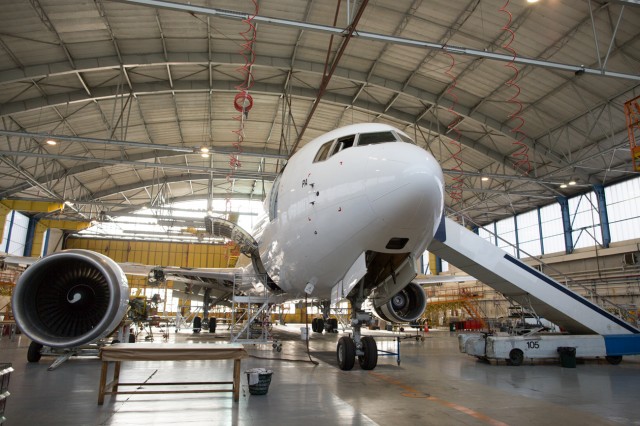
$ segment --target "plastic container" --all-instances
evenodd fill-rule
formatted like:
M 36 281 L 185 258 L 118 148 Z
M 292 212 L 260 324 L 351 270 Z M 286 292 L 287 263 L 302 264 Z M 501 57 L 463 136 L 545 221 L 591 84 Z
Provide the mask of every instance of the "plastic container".
M 14 370 L 11 363 L 0 363 L 0 393 L 3 393 L 8 390 L 11 372 L 15 371 Z
M 576 347 L 558 347 L 557 350 L 560 355 L 560 359 L 562 367 L 567 368 L 576 368 Z
M 251 395 L 263 395 L 267 394 L 272 377 L 273 371 L 262 368 L 253 368 L 244 372 L 247 374 L 247 379 L 249 387 L 249 391 Z
M 301 334 L 301 340 L 307 340 L 309 339 L 308 330 L 306 327 L 302 327 L 300 328 Z
M 10 378 L 10 375 L 14 370 L 11 363 L 0 363 L 0 425 L 2 425 L 6 419 L 4 415 L 7 399 L 10 394 L 8 390 Z

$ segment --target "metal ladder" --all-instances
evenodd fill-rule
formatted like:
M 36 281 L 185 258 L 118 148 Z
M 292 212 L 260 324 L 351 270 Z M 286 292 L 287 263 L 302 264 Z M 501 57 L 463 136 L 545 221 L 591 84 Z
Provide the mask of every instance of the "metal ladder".
M 259 275 L 237 274 L 234 277 L 234 289 L 232 299 L 232 320 L 230 338 L 231 342 L 249 344 L 261 344 L 272 343 L 276 349 L 282 345 L 274 339 L 271 333 L 271 310 L 274 306 L 270 299 L 271 294 L 267 288 L 261 283 L 266 282 L 266 277 L 260 277 Z M 253 285 L 255 292 L 252 294 L 243 294 L 237 289 L 249 287 L 249 285 Z

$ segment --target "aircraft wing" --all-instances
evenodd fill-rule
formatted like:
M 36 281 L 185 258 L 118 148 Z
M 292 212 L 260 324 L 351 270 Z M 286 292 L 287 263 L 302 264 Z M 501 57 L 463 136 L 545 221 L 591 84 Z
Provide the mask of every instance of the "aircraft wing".
M 141 276 L 147 277 L 150 285 L 159 285 L 166 281 L 174 281 L 173 290 L 182 294 L 186 298 L 202 299 L 203 294 L 208 288 L 210 297 L 214 300 L 218 299 L 222 303 L 232 296 L 234 288 L 234 282 L 236 275 L 241 273 L 241 269 L 237 268 L 187 268 L 170 266 L 166 267 L 127 262 L 117 263 L 126 275 Z M 5 255 L 4 257 L 0 256 L 5 265 L 25 268 L 36 262 L 40 258 Z M 241 280 L 236 283 L 236 292 L 243 294 L 254 294 L 263 291 L 262 284 L 256 281 Z
M 133 263 L 120 263 L 119 265 L 125 274 L 141 276 L 147 276 L 150 285 L 158 285 L 166 281 L 173 281 L 173 292 L 183 293 L 182 298 L 201 298 L 207 290 L 213 301 L 224 302 L 232 296 L 234 289 L 234 280 L 236 293 L 251 294 L 260 292 L 263 288 L 261 283 L 242 279 L 236 280 L 236 276 L 243 271 L 239 268 L 191 268 L 168 266 L 167 267 L 146 265 Z
M 167 280 L 187 282 L 196 281 L 209 280 L 228 281 L 232 284 L 236 274 L 241 273 L 240 268 L 190 268 L 170 266 L 157 266 L 125 262 L 118 264 L 126 275 L 147 276 L 151 278 L 155 272 L 158 276 L 161 272 Z M 160 279 L 163 277 L 159 276 L 156 279 Z
M 39 258 L 33 257 L 16 256 L 5 254 L 0 254 L 0 260 L 4 263 L 2 264 L 18 267 L 26 267 L 34 263 Z
M 471 281 L 477 281 L 477 279 L 472 276 L 466 275 L 425 275 L 419 274 L 411 281 L 417 284 L 424 286 L 433 286 L 446 283 L 459 283 Z

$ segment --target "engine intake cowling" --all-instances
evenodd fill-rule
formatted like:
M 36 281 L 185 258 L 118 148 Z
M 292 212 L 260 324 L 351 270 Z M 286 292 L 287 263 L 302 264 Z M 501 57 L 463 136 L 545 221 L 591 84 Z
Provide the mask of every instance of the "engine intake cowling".
M 20 277 L 15 287 L 12 299 L 13 312 L 18 326 L 22 332 L 34 341 L 55 348 L 72 348 L 94 342 L 111 334 L 122 320 L 128 307 L 129 291 L 127 279 L 118 264 L 106 256 L 95 252 L 84 250 L 67 250 L 52 254 L 32 264 Z
M 400 322 L 402 323 L 414 321 L 422 316 L 427 304 L 427 298 L 423 288 L 419 285 L 414 283 L 410 283 L 400 291 L 393 296 L 388 302 L 380 306 L 375 307 L 376 314 L 385 321 L 397 323 Z

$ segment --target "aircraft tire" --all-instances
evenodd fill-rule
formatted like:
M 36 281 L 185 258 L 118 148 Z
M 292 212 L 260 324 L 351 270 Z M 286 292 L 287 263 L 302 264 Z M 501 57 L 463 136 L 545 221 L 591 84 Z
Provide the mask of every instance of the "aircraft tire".
M 352 369 L 355 363 L 355 345 L 353 341 L 350 337 L 343 336 L 339 340 L 337 346 L 337 357 L 339 368 L 344 371 L 347 371 Z
M 29 346 L 27 354 L 27 360 L 32 363 L 37 362 L 41 359 L 42 353 L 41 355 L 41 350 L 43 347 L 43 345 L 39 343 L 32 341 Z
M 198 333 L 201 331 L 202 325 L 202 319 L 198 316 L 197 315 L 194 319 L 193 324 L 193 333 Z
M 318 318 L 313 318 L 312 320 L 311 327 L 313 332 L 317 332 L 317 326 Z
M 364 370 L 371 370 L 375 368 L 377 364 L 378 356 L 377 346 L 374 338 L 370 336 L 365 336 L 361 338 L 362 348 L 364 355 L 362 356 L 358 356 L 359 366 Z
M 324 320 L 321 318 L 317 318 L 317 328 L 316 332 L 319 333 L 323 333 L 324 329 Z
M 336 318 L 330 318 L 329 320 L 328 318 L 329 329 L 328 331 L 332 333 L 335 332 L 337 332 L 338 326 L 338 322 Z

